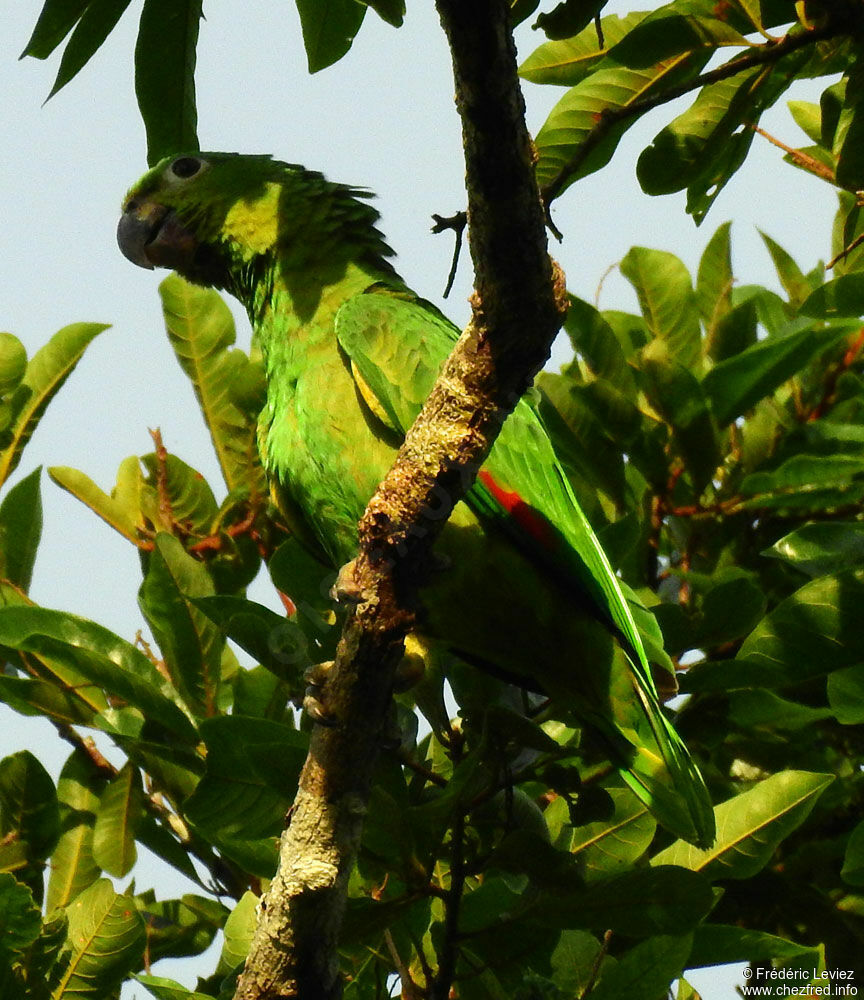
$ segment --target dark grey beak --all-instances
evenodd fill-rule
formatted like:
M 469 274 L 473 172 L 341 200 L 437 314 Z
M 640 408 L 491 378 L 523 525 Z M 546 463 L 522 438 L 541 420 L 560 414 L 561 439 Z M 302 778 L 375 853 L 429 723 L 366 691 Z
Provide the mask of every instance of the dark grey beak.
M 145 251 L 148 244 L 152 239 L 159 227 L 159 220 L 141 218 L 137 213 L 137 206 L 133 202 L 124 212 L 119 221 L 117 229 L 117 241 L 120 249 L 124 256 L 136 265 L 148 269 L 154 269 L 154 264 L 148 258 Z
M 198 246 L 196 238 L 181 224 L 172 210 L 154 202 L 133 200 L 128 203 L 118 224 L 117 235 L 118 245 L 125 256 L 136 265 L 149 269 L 160 267 L 174 269 L 187 276 L 195 266 L 195 256 Z

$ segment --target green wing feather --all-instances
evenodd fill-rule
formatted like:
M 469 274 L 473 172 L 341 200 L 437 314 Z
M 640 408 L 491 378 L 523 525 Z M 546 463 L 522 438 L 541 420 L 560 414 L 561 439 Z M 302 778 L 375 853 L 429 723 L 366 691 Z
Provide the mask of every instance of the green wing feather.
M 498 522 L 525 554 L 588 594 L 600 613 L 621 635 L 633 690 L 613 728 L 605 718 L 592 716 L 592 720 L 610 740 L 626 763 L 621 775 L 638 797 L 655 811 L 667 826 L 686 839 L 706 845 L 714 839 L 714 820 L 710 800 L 697 767 L 660 707 L 643 643 L 627 598 L 569 485 L 537 413 L 527 399 L 521 399 L 504 425 L 478 480 L 465 500 L 483 520 Z M 404 434 L 415 419 L 459 333 L 456 328 L 430 304 L 405 293 L 393 293 L 382 287 L 347 300 L 336 314 L 336 335 L 354 370 L 374 396 L 391 429 Z M 525 530 L 525 519 L 514 518 L 502 496 L 510 491 L 521 501 L 523 514 L 538 515 L 546 529 L 546 548 L 538 544 L 537 533 Z M 647 721 L 651 736 L 632 727 L 632 697 L 642 705 L 637 715 Z

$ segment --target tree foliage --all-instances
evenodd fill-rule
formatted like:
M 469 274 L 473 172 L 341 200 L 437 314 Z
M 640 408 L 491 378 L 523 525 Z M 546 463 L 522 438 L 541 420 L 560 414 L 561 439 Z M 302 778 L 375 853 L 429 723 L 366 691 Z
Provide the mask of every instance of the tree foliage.
M 859 54 L 861 4 L 678 0 L 648 12 L 602 17 L 603 3 L 566 2 L 536 15 L 548 38 L 520 68 L 525 80 L 566 88 L 537 137 L 537 174 L 547 203 L 610 159 L 621 136 L 644 112 L 690 92 L 694 103 L 665 126 L 635 164 L 647 195 L 686 189 L 688 211 L 701 223 L 720 189 L 744 162 L 761 114 L 801 78 L 830 77 L 820 103 L 790 105 L 811 145 L 785 151 L 786 160 L 838 187 L 832 272 L 813 260 L 802 266 L 765 234 L 783 296 L 732 273 L 730 224 L 719 224 L 694 275 L 668 250 L 633 247 L 619 266 L 638 297 L 639 312 L 600 311 L 573 295 L 567 325 L 573 358 L 538 379 L 541 411 L 577 494 L 615 565 L 654 615 L 685 695 L 668 710 L 698 760 L 717 804 L 717 842 L 707 851 L 672 841 L 613 773 L 602 747 L 543 702 L 454 660 L 439 661 L 397 703 L 393 738 L 381 755 L 340 945 L 347 997 L 383 996 L 395 974 L 406 997 L 433 996 L 451 981 L 459 998 L 520 997 L 661 1000 L 672 983 L 687 998 L 686 970 L 735 961 L 801 970 L 856 969 L 864 924 L 862 790 L 864 535 L 864 252 L 857 190 L 864 185 Z M 125 638 L 69 612 L 36 606 L 27 595 L 42 526 L 38 469 L 7 490 L 0 505 L 0 698 L 10 710 L 49 718 L 73 749 L 56 783 L 25 749 L 0 762 L 0 996 L 110 998 L 132 974 L 157 998 L 230 997 L 251 939 L 256 897 L 274 872 L 278 839 L 308 747 L 309 722 L 297 713 L 308 669 L 332 656 L 339 630 L 327 571 L 306 554 L 271 508 L 254 441 L 264 382 L 260 358 L 235 349 L 233 323 L 221 298 L 171 276 L 160 286 L 166 330 L 210 433 L 224 482 L 212 485 L 154 436 L 153 453 L 125 460 L 107 489 L 76 469 L 55 466 L 48 475 L 135 546 L 141 558 L 140 610 L 154 642 Z M 200 4 L 145 0 L 135 57 L 137 90 L 151 162 L 170 150 L 195 148 L 194 62 Z M 0 336 L 0 486 L 8 480 L 46 407 L 102 326 L 80 323 L 61 330 L 29 360 L 14 335 Z M 94 0 L 47 0 L 24 54 L 45 58 L 66 42 L 52 94 L 76 74 L 108 36 L 126 5 Z M 297 0 L 310 71 L 333 64 L 348 50 L 366 11 L 356 0 Z M 169 901 L 133 884 L 119 894 L 105 875 L 126 880 L 142 844 L 201 888 Z M 225 937 L 217 967 L 193 992 L 149 972 L 157 958 L 202 953 L 221 928 Z M 285 618 L 244 597 L 263 565 L 286 608 Z M 111 740 L 126 760 L 119 770 L 105 761 L 87 731 Z M 380 0 L 367 5 L 392 25 L 402 22 L 402 3 Z M 513 5 L 514 21 L 536 14 L 531 0 Z

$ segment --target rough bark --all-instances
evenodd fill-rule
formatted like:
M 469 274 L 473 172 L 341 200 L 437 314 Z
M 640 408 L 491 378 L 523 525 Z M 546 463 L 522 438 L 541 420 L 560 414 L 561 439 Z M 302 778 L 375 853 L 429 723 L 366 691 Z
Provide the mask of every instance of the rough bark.
M 343 579 L 353 602 L 334 664 L 325 681 L 324 701 L 336 724 L 316 727 L 294 805 L 281 844 L 279 871 L 262 901 L 255 936 L 234 1000 L 272 1000 L 289 997 L 326 1000 L 339 996 L 337 942 L 349 876 L 360 837 L 379 740 L 390 701 L 393 677 L 433 544 L 454 505 L 465 495 L 506 417 L 544 362 L 565 313 L 564 279 L 548 256 L 542 206 L 534 177 L 532 147 L 526 127 L 506 0 L 438 0 L 438 10 L 452 50 L 458 109 L 462 119 L 468 195 L 469 241 L 476 275 L 472 317 L 392 466 L 360 521 L 360 553 Z

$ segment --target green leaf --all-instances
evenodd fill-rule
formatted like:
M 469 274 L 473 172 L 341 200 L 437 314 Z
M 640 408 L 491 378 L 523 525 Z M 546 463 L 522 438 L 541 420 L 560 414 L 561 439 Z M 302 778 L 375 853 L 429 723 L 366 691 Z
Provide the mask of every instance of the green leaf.
M 142 491 L 142 512 L 149 522 L 170 534 L 179 527 L 181 532 L 208 537 L 216 517 L 218 508 L 212 490 L 201 474 L 175 455 L 150 453 L 140 458 L 149 473 L 146 482 L 150 489 L 149 497 Z
M 644 937 L 648 934 L 674 934 L 686 932 L 709 912 L 714 902 L 710 884 L 703 878 L 693 878 L 694 873 L 672 863 L 657 867 L 637 869 L 616 876 L 596 881 L 581 893 L 571 890 L 546 894 L 535 918 L 547 926 L 602 930 L 611 929 L 626 936 Z
M 257 603 L 238 597 L 220 595 L 195 599 L 194 604 L 230 638 L 255 659 L 289 684 L 292 693 L 301 694 L 305 686 L 303 674 L 313 664 L 312 653 L 316 651 L 315 640 L 302 625 L 309 617 L 286 618 Z
M 864 661 L 864 635 L 860 628 L 856 610 L 864 599 L 864 571 L 856 570 L 819 578 L 806 584 L 771 611 L 750 635 L 740 649 L 737 658 L 747 663 L 754 674 L 754 682 L 759 684 L 759 673 L 765 671 L 768 677 L 781 676 L 789 683 Z
M 144 811 L 144 794 L 139 771 L 128 761 L 108 784 L 101 796 L 93 831 L 93 856 L 97 864 L 109 874 L 119 878 L 125 876 L 134 866 L 137 856 L 135 844 L 135 833 Z
M 248 871 L 267 877 L 272 875 L 276 857 L 276 841 L 283 824 L 284 815 L 294 797 L 298 777 L 308 749 L 308 738 L 284 724 L 258 718 L 233 716 L 213 717 L 201 723 L 201 729 L 207 748 L 207 771 L 185 806 L 185 816 L 197 830 L 224 853 L 246 866 Z
M 662 87 L 698 73 L 701 67 L 698 62 L 683 56 L 645 70 L 635 70 L 613 65 L 599 68 L 568 91 L 555 106 L 534 139 L 538 158 L 535 175 L 542 190 L 551 190 L 556 197 L 573 182 L 603 167 L 611 158 L 623 133 L 637 121 L 641 114 L 634 113 L 624 116 L 610 126 L 601 123 L 604 118 L 630 108 Z
M 751 408 L 761 399 L 771 393 L 818 355 L 837 344 L 850 331 L 845 327 L 835 327 L 816 331 L 812 328 L 793 329 L 786 336 L 770 337 L 715 365 L 704 377 L 702 384 L 719 426 L 724 426 Z
M 259 897 L 247 890 L 231 912 L 224 926 L 224 942 L 216 972 L 226 975 L 239 966 L 246 958 L 252 941 L 257 920 L 257 909 Z
M 608 0 L 562 0 L 551 11 L 541 13 L 532 28 L 543 30 L 550 39 L 559 39 L 566 38 L 577 34 L 593 23 L 595 18 Z
M 614 965 L 610 963 L 602 975 L 598 984 L 590 993 L 591 1000 L 620 1000 L 625 997 L 629 1000 L 654 1000 L 668 992 L 669 984 L 680 976 L 686 964 L 692 941 L 692 934 L 684 934 L 679 936 L 667 935 L 653 937 L 640 943 L 621 956 Z
M 592 375 L 611 382 L 623 391 L 635 395 L 635 385 L 632 373 L 627 364 L 627 358 L 633 351 L 633 343 L 624 344 L 620 341 L 613 327 L 595 307 L 570 294 L 567 315 L 564 326 L 575 352 L 584 359 Z M 570 365 L 566 373 L 575 376 Z
M 827 679 L 827 694 L 829 703 L 838 721 L 844 725 L 859 725 L 864 723 L 864 662 L 830 672 Z
M 33 754 L 25 749 L 0 760 L 0 866 L 8 867 L 4 860 L 11 853 L 17 854 L 27 863 L 40 862 L 47 858 L 57 841 L 60 830 L 59 807 L 54 783 L 43 766 Z
M 182 898 L 157 901 L 153 892 L 149 891 L 136 898 L 138 908 L 148 925 L 148 950 L 151 962 L 166 957 L 177 958 L 198 955 L 208 948 L 229 914 L 228 909 L 217 900 L 187 893 Z
M 762 555 L 780 559 L 812 577 L 816 577 L 859 567 L 864 563 L 864 524 L 854 521 L 838 522 L 815 522 L 809 523 L 784 536 L 768 549 L 764 550 Z
M 812 292 L 800 307 L 800 312 L 805 315 L 820 318 L 830 319 L 842 317 L 857 318 L 864 315 L 864 272 L 843 275 L 819 287 Z
M 781 283 L 791 303 L 795 305 L 800 305 L 808 298 L 812 290 L 811 285 L 790 254 L 768 235 L 760 230 L 760 235 L 770 254 Z
M 657 339 L 642 351 L 639 363 L 643 376 L 642 385 L 649 402 L 670 427 L 675 449 L 682 459 L 692 481 L 694 491 L 699 494 L 714 476 L 721 459 L 720 446 L 714 422 L 700 384 L 689 367 L 677 361 L 669 352 L 666 341 Z
M 263 403 L 264 385 L 263 371 L 240 350 L 230 350 L 235 341 L 234 321 L 229 308 L 216 291 L 194 286 L 175 274 L 165 279 L 159 288 L 168 336 L 180 364 L 192 383 L 203 415 L 209 430 L 224 479 L 230 491 L 244 486 L 252 495 L 266 495 L 266 482 L 257 452 L 257 415 L 260 405 L 243 409 L 237 405 L 231 390 L 254 379 L 258 384 L 257 395 Z
M 697 307 L 689 273 L 680 259 L 671 253 L 639 247 L 632 247 L 620 263 L 621 272 L 633 286 L 637 294 L 643 316 L 653 336 L 665 342 L 670 354 L 678 363 L 697 372 L 701 364 L 701 337 Z
M 741 165 L 746 157 L 755 134 L 750 126 L 757 123 L 762 112 L 773 104 L 791 84 L 796 72 L 806 61 L 808 53 L 800 51 L 791 53 L 770 66 L 758 66 L 703 87 L 692 106 L 663 129 L 637 160 L 637 176 L 644 191 L 655 196 L 687 188 L 687 210 L 699 223 L 729 179 Z
M 539 46 L 519 67 L 519 75 L 536 84 L 550 84 L 569 87 L 575 85 L 592 73 L 611 47 L 619 41 L 646 16 L 646 12 L 632 12 L 623 17 L 612 15 L 602 18 L 601 24 L 605 46 L 600 47 L 596 30 L 593 24 L 573 37 L 550 41 Z
M 118 484 L 109 496 L 84 473 L 72 468 L 59 466 L 49 468 L 48 474 L 55 483 L 83 503 L 119 533 L 135 544 L 139 542 L 139 532 L 144 526 L 140 503 L 136 501 L 141 498 L 127 489 L 130 480 L 137 480 L 139 491 L 143 478 L 138 457 L 132 456 L 122 463 L 118 472 Z
M 746 477 L 739 488 L 744 501 L 742 506 L 746 508 L 794 510 L 825 510 L 856 503 L 864 496 L 864 456 L 842 455 L 817 455 L 797 454 L 770 472 L 756 472 Z
M 107 324 L 77 323 L 62 328 L 30 359 L 23 379 L 10 398 L 12 417 L 10 424 L 0 435 L 0 486 L 4 483 L 17 466 L 23 449 L 35 430 L 48 404 L 74 369 L 88 345 L 96 335 L 108 328 Z
M 27 365 L 27 357 L 26 350 L 20 340 L 12 334 L 7 332 L 0 332 L 0 397 L 8 395 L 19 385 L 25 374 Z
M 582 872 L 588 880 L 593 881 L 618 873 L 634 864 L 648 849 L 656 829 L 656 822 L 643 804 L 627 788 L 607 788 L 615 809 L 610 817 L 574 827 L 569 838 L 569 851 L 577 858 Z
M 145 0 L 135 50 L 135 90 L 139 108 L 147 134 L 147 160 L 150 167 L 170 153 L 198 151 L 197 114 L 194 78 L 199 25 L 202 14 L 202 0 Z
M 7 956 L 21 953 L 35 942 L 40 933 L 42 924 L 40 909 L 35 903 L 30 889 L 16 880 L 12 875 L 6 872 L 0 872 L 0 963 L 6 953 Z
M 729 22 L 709 15 L 718 8 L 709 1 L 697 6 L 696 13 L 681 11 L 681 4 L 669 4 L 651 13 L 630 30 L 610 52 L 610 59 L 633 68 L 646 67 L 681 54 L 707 49 L 712 55 L 716 49 L 723 46 L 740 47 L 746 45 L 746 40 Z
M 147 988 L 150 994 L 160 1000 L 212 1000 L 212 996 L 188 989 L 175 981 L 163 977 L 136 974 L 132 978 Z
M 104 777 L 82 750 L 75 750 L 68 758 L 60 774 L 57 786 L 57 795 L 60 805 L 60 836 L 51 857 L 50 872 L 46 898 L 46 912 L 65 906 L 99 877 L 101 870 L 93 855 L 93 831 L 100 798 L 106 782 Z
M 795 731 L 817 722 L 830 718 L 833 714 L 830 708 L 818 708 L 785 699 L 770 691 L 763 689 L 732 691 L 729 696 L 729 719 L 743 730 L 760 730 L 765 731 L 778 730 Z
M 370 7 L 386 22 L 395 27 L 400 27 L 403 22 L 406 9 L 405 4 L 405 0 L 362 0 L 366 5 Z
M 84 891 L 68 906 L 69 921 L 66 946 L 71 950 L 71 959 L 53 995 L 55 1000 L 105 1000 L 133 970 L 139 967 L 144 952 L 145 936 L 144 924 L 130 896 L 116 894 L 109 880 L 103 878 Z
M 0 504 L 0 576 L 26 592 L 29 588 L 37 550 L 41 536 L 42 524 L 42 508 L 40 492 L 40 469 L 37 468 L 13 487 Z
M 171 681 L 189 708 L 200 716 L 212 715 L 216 707 L 221 676 L 221 655 L 224 641 L 215 626 L 191 603 L 190 598 L 213 594 L 212 581 L 204 566 L 187 553 L 177 539 L 162 532 L 156 538 L 147 573 L 139 592 L 139 603 L 160 646 Z
M 742 927 L 719 924 L 701 924 L 695 931 L 692 950 L 688 960 L 688 969 L 737 962 L 776 962 L 791 958 L 808 957 L 812 959 L 814 969 L 819 965 L 820 948 L 805 946 L 765 932 Z
M 710 340 L 719 322 L 731 309 L 731 296 L 734 280 L 731 259 L 731 221 L 721 224 L 706 245 L 701 257 L 698 269 L 695 293 L 700 315 L 705 324 L 707 335 Z
M 778 844 L 803 823 L 822 793 L 834 779 L 834 775 L 790 770 L 772 775 L 748 790 L 715 807 L 717 838 L 711 849 L 703 850 L 679 840 L 652 859 L 652 865 L 679 865 L 686 869 L 701 872 L 713 879 L 743 879 L 752 877 L 767 864 Z
M 141 709 L 147 717 L 194 746 L 198 741 L 197 731 L 178 706 L 161 693 L 166 684 L 153 664 L 138 649 L 103 627 L 77 616 L 44 608 L 24 606 L 0 607 L 0 645 L 32 653 L 42 658 L 63 685 L 79 685 L 75 693 L 88 704 L 100 710 L 108 705 L 101 688 Z M 93 686 L 83 684 L 89 680 Z
M 841 872 L 841 877 L 847 884 L 855 886 L 864 886 L 864 821 L 861 821 L 853 830 L 849 838 L 845 852 L 843 866 Z
M 300 18 L 309 72 L 314 74 L 340 60 L 350 48 L 364 18 L 366 6 L 353 0 L 296 0 Z
M 46 101 L 51 98 L 79 72 L 101 46 L 116 25 L 129 4 L 130 0 L 90 0 L 75 28 L 64 50 L 57 76 Z
M 46 59 L 63 40 L 83 14 L 91 0 L 46 0 L 33 32 L 21 56 L 32 56 L 39 59 Z

